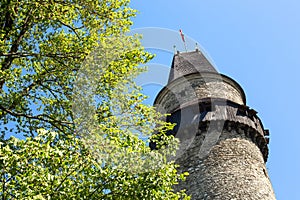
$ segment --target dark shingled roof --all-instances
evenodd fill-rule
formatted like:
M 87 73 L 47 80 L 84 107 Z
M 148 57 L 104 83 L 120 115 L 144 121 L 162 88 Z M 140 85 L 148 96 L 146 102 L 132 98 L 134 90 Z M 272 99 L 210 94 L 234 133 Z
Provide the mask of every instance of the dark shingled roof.
M 205 72 L 211 72 L 218 73 L 211 63 L 209 62 L 202 52 L 197 49 L 196 50 L 196 51 L 191 52 L 179 53 L 175 54 L 173 58 L 171 69 L 169 77 L 169 83 L 174 80 L 188 74 L 195 73 L 200 72 L 198 73 Z

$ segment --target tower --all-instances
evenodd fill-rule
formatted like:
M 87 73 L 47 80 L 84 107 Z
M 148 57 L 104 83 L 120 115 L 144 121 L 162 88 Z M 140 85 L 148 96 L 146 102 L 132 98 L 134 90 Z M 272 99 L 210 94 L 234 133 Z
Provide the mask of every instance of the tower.
M 165 120 L 176 124 L 175 128 L 167 134 L 172 134 L 180 140 L 180 146 L 176 156 L 176 161 L 180 166 L 179 171 L 186 171 L 190 173 L 185 181 L 176 186 L 176 190 L 186 189 L 187 194 L 191 195 L 193 199 L 218 199 L 222 200 L 237 199 L 241 199 L 274 200 L 275 196 L 268 175 L 265 164 L 268 157 L 268 151 L 269 131 L 264 129 L 263 125 L 257 114 L 257 112 L 246 105 L 246 98 L 243 90 L 239 84 L 229 77 L 218 73 L 214 67 L 200 50 L 196 49 L 195 51 L 175 54 L 173 58 L 168 84 L 160 91 L 155 100 L 154 104 L 160 112 L 170 114 Z

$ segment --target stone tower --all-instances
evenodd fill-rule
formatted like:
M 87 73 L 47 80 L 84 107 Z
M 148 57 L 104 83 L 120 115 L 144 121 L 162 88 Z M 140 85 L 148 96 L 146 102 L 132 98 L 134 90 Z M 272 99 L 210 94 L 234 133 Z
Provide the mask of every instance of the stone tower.
M 264 129 L 263 124 L 257 115 L 257 112 L 246 105 L 246 98 L 243 90 L 239 84 L 227 76 L 218 73 L 214 67 L 200 50 L 196 49 L 195 51 L 182 53 L 177 52 L 174 56 L 167 86 L 164 87 L 157 96 L 154 104 L 160 112 L 171 114 L 165 120 L 176 123 L 174 130 L 169 133 L 180 139 L 180 147 L 177 153 L 176 161 L 180 166 L 179 171 L 186 171 L 190 173 L 186 181 L 176 186 L 176 189 L 186 189 L 187 194 L 191 195 L 193 199 L 214 199 L 227 200 L 231 199 L 242 200 L 274 200 L 275 196 L 270 182 L 265 164 L 268 157 L 268 151 L 269 131 Z

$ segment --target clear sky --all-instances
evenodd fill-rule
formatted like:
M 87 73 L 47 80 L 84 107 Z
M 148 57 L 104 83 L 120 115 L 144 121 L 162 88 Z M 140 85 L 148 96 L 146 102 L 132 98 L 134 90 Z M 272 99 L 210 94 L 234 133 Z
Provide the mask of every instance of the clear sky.
M 299 110 L 298 102 L 300 98 L 299 88 L 300 64 L 300 1 L 296 0 L 212 0 L 208 1 L 198 0 L 181 1 L 177 0 L 151 0 L 146 1 L 138 0 L 132 0 L 131 6 L 140 12 L 134 20 L 134 28 L 157 27 L 162 29 L 160 37 L 153 37 L 150 41 L 156 43 L 153 47 L 147 43 L 145 47 L 152 47 L 151 51 L 157 54 L 157 58 L 152 61 L 160 69 L 146 78 L 157 79 L 157 83 L 144 82 L 145 91 L 150 97 L 149 103 L 153 100 L 165 80 L 159 81 L 158 77 L 167 77 L 166 66 L 171 65 L 172 55 L 172 46 L 176 45 L 178 50 L 183 50 L 179 34 L 175 37 L 170 33 L 182 29 L 186 36 L 199 43 L 210 56 L 220 72 L 229 76 L 236 80 L 244 88 L 247 98 L 247 104 L 256 110 L 266 128 L 270 129 L 270 151 L 267 166 L 273 187 L 278 200 L 295 200 L 300 199 L 300 162 L 299 155 L 300 151 Z M 170 49 L 156 50 L 163 42 Z M 193 50 L 195 45 L 193 42 L 188 42 L 188 49 Z M 171 34 L 163 34 L 167 31 Z

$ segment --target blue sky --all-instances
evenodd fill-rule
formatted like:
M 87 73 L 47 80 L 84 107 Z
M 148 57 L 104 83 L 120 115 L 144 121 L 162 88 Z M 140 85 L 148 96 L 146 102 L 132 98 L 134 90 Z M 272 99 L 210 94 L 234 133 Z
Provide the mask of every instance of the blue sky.
M 247 98 L 247 104 L 257 111 L 266 128 L 270 129 L 270 152 L 267 166 L 273 187 L 278 200 L 288 199 L 289 200 L 300 199 L 300 161 L 299 157 L 300 149 L 300 133 L 297 125 L 300 124 L 298 115 L 300 110 L 298 104 L 300 97 L 299 87 L 300 65 L 300 1 L 294 0 L 226 0 L 214 0 L 210 1 L 194 0 L 185 1 L 171 0 L 154 0 L 148 1 L 132 0 L 131 6 L 140 12 L 134 20 L 133 28 L 159 27 L 168 31 L 182 29 L 186 36 L 199 43 L 210 56 L 220 72 L 233 78 L 244 88 Z M 151 62 L 160 67 L 159 75 L 163 77 L 168 76 L 165 67 L 171 65 L 173 44 L 169 44 L 168 51 L 153 49 L 149 49 L 158 56 Z M 158 83 L 144 84 L 146 94 L 150 96 L 150 104 L 163 84 Z M 173 38 L 163 34 L 158 38 L 152 38 L 153 42 L 162 43 Z M 178 50 L 182 50 L 179 33 L 174 42 Z M 195 45 L 192 41 L 188 45 L 188 49 L 193 50 Z

